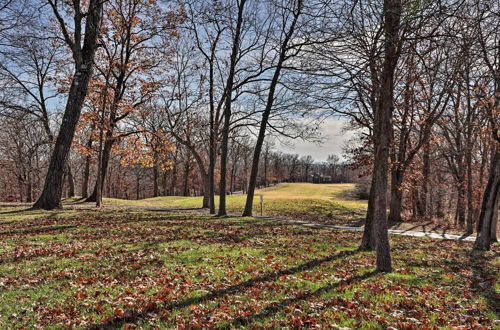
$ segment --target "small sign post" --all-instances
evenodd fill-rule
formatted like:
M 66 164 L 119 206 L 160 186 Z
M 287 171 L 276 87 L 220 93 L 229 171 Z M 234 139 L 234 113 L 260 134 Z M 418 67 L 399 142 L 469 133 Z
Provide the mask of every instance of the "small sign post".
M 263 196 L 264 195 L 260 194 L 260 211 L 262 217 L 263 214 Z

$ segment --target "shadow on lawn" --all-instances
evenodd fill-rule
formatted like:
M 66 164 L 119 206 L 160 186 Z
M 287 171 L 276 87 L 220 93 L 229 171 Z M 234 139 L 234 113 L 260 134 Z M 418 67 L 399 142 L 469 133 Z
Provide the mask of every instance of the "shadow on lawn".
M 497 293 L 494 288 L 494 282 L 498 275 L 489 271 L 488 265 L 495 259 L 500 257 L 500 253 L 495 253 L 492 255 L 488 256 L 482 251 L 469 251 L 469 263 L 475 279 L 472 284 L 473 289 L 484 297 L 490 308 L 500 315 L 500 294 Z
M 48 213 L 48 212 L 43 210 L 30 208 L 23 209 L 25 208 L 21 209 L 3 212 L 0 208 L 0 217 L 5 216 L 26 213 L 25 215 L 30 217 L 30 219 L 26 219 L 29 220 L 34 220 L 38 218 L 52 218 L 57 216 L 63 212 L 65 211 L 63 209 L 59 210 Z M 0 222 L 0 225 L 2 225 L 14 223 L 19 222 L 19 220 L 10 220 L 8 221 Z
M 70 229 L 79 227 L 76 225 L 71 225 L 67 224 L 69 225 L 57 225 L 51 226 L 41 227 L 30 229 L 25 229 L 13 231 L 10 231 L 0 232 L 0 235 L 29 235 L 27 236 L 45 233 L 56 232 L 61 232 Z
M 285 307 L 313 297 L 318 296 L 339 287 L 344 284 L 350 284 L 357 281 L 361 281 L 366 279 L 378 273 L 376 271 L 372 271 L 366 273 L 354 276 L 346 280 L 343 280 L 333 284 L 323 287 L 311 292 L 300 293 L 296 296 L 292 298 L 288 298 L 283 300 L 278 303 L 272 304 L 266 307 L 263 311 L 256 314 L 244 317 L 239 318 L 235 320 L 230 324 L 233 326 L 241 326 L 250 324 L 250 323 L 268 318 L 278 313 L 285 308 Z
M 9 211 L 4 212 L 0 211 L 0 216 L 3 215 L 17 214 L 20 213 L 31 211 L 35 211 L 37 210 L 30 207 L 28 208 L 19 209 L 15 210 Z M 41 212 L 43 212 L 42 210 Z
M 433 233 L 438 234 L 445 238 L 446 234 L 456 235 L 460 235 L 460 231 L 456 228 L 448 224 L 445 225 L 433 222 L 434 221 L 429 221 L 424 223 L 418 223 L 408 228 L 401 228 L 402 232 L 404 233 L 416 230 L 424 233 L 429 234 Z M 394 229 L 398 230 L 405 224 L 411 224 L 411 222 L 393 222 L 389 224 L 389 229 Z M 470 233 L 463 233 L 459 239 L 464 239 L 471 235 Z
M 215 290 L 203 296 L 191 298 L 169 304 L 165 309 L 170 310 L 180 309 L 222 297 L 228 294 L 234 294 L 262 282 L 269 282 L 277 280 L 282 276 L 291 275 L 296 273 L 314 268 L 324 263 L 351 256 L 359 252 L 356 250 L 351 251 L 342 251 L 336 254 L 319 259 L 314 259 L 300 265 L 286 269 L 261 275 L 238 284 Z M 253 319 L 258 319 L 266 317 L 275 313 L 285 306 L 332 289 L 346 282 L 364 279 L 374 274 L 372 273 L 352 277 L 349 281 L 341 281 L 337 283 L 310 293 L 305 293 L 290 299 L 285 300 L 279 304 L 268 307 L 262 312 L 246 318 L 234 320 L 237 324 L 251 321 Z M 118 327 L 126 323 L 134 323 L 146 317 L 149 313 L 154 312 L 160 308 L 156 307 L 140 311 L 129 311 L 123 314 L 123 316 L 117 317 L 103 323 L 92 325 L 89 329 L 108 329 Z
M 414 267 L 425 268 L 430 267 L 441 268 L 441 271 L 434 271 L 431 276 L 434 281 L 439 281 L 442 275 L 450 272 L 457 273 L 464 270 L 471 269 L 473 278 L 471 288 L 479 295 L 483 296 L 488 305 L 488 308 L 495 311 L 496 313 L 500 313 L 500 295 L 494 290 L 494 282 L 497 276 L 493 267 L 490 263 L 500 257 L 500 253 L 494 251 L 492 255 L 487 255 L 482 251 L 473 251 L 468 251 L 468 257 L 466 263 L 461 263 L 456 259 L 410 262 L 406 263 L 408 267 Z M 462 291 L 459 286 L 450 291 L 455 291 L 459 294 Z

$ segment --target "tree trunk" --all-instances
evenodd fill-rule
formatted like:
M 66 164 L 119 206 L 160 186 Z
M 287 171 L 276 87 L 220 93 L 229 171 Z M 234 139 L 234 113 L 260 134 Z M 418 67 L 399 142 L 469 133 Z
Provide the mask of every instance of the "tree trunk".
M 491 242 L 491 229 L 494 224 L 495 205 L 497 205 L 498 196 L 500 189 L 500 143 L 497 142 L 497 148 L 493 160 L 488 182 L 484 192 L 482 205 L 478 225 L 478 231 L 474 247 L 477 250 L 489 250 Z
M 33 207 L 50 210 L 56 208 L 62 208 L 61 198 L 64 181 L 63 183 L 65 170 L 76 126 L 80 116 L 81 110 L 87 91 L 88 82 L 92 72 L 92 63 L 87 63 L 84 67 L 77 70 L 73 79 L 68 96 L 68 100 L 59 133 L 52 154 L 43 190 L 41 195 Z
M 389 223 L 398 223 L 402 222 L 401 211 L 402 213 L 402 200 L 403 196 L 402 185 L 403 177 L 402 170 L 396 166 L 391 170 L 391 195 L 390 204 Z
M 385 36 L 384 49 L 384 62 L 381 74 L 380 96 L 374 123 L 375 141 L 375 154 L 373 172 L 373 186 L 372 186 L 374 197 L 372 227 L 375 243 L 377 255 L 377 271 L 386 272 L 392 271 L 392 266 L 388 233 L 387 218 L 387 197 L 388 175 L 388 163 L 391 144 L 391 138 L 393 129 L 392 124 L 392 116 L 394 108 L 394 77 L 398 59 L 399 26 L 402 7 L 401 0 L 384 0 L 384 6 L 383 10 L 384 20 L 384 32 Z
M 159 173 L 157 164 L 156 163 L 153 167 L 153 195 L 154 197 L 158 197 L 159 195 L 159 185 L 158 183 Z
M 466 157 L 467 169 L 467 216 L 466 220 L 467 234 L 469 235 L 473 233 L 474 211 L 473 204 L 474 206 L 473 195 L 473 191 L 472 182 L 473 178 L 472 173 L 472 146 L 468 146 L 468 149 Z
M 422 191 L 419 195 L 419 200 L 417 212 L 417 216 L 425 218 L 429 215 L 429 186 L 430 168 L 431 164 L 430 159 L 430 146 L 428 142 L 424 147 L 423 154 L 422 159 L 423 157 L 422 178 Z
M 264 187 L 268 187 L 268 162 L 269 148 L 267 148 L 264 157 Z
M 222 132 L 221 151 L 220 172 L 219 195 L 219 207 L 217 215 L 219 216 L 223 216 L 227 215 L 226 206 L 226 185 L 227 165 L 228 147 L 231 110 L 230 102 L 231 97 L 228 97 L 226 108 L 224 112 L 224 123 Z M 232 92 L 227 92 L 230 94 Z
M 500 201 L 500 189 L 498 193 L 497 192 L 497 197 L 493 212 L 493 218 L 491 228 L 491 233 L 490 238 L 491 236 L 491 242 L 498 242 L 497 233 L 498 219 L 499 215 Z
M 202 175 L 203 183 L 203 197 L 202 208 L 209 208 L 210 206 L 210 183 L 208 174 L 204 174 L 206 175 Z
M 375 244 L 372 233 L 373 206 L 374 200 L 374 196 L 372 186 L 370 188 L 368 205 L 367 214 L 365 220 L 363 235 L 361 243 L 358 250 L 366 251 L 370 251 L 375 249 Z M 373 183 L 373 177 L 372 179 L 372 185 Z
M 458 182 L 457 197 L 456 217 L 456 221 L 461 228 L 464 228 L 465 224 L 465 217 L 466 209 L 465 211 L 466 204 L 465 197 L 466 193 L 464 184 L 463 180 Z
M 101 162 L 98 162 L 98 173 L 101 173 L 96 176 L 101 178 L 101 182 L 99 184 L 101 191 L 101 195 L 108 168 L 109 160 L 111 155 L 112 147 L 115 140 L 110 136 L 109 131 L 106 133 L 106 137 L 103 150 L 102 151 L 102 158 Z M 98 181 L 96 177 L 96 182 L 92 193 L 86 200 L 86 202 L 96 202 Z
M 297 9 L 294 13 L 294 17 L 289 29 L 287 32 L 280 49 L 280 54 L 277 65 L 270 84 L 267 100 L 266 107 L 263 113 L 260 125 L 259 132 L 256 143 L 253 156 L 249 182 L 248 184 L 247 197 L 243 216 L 252 216 L 253 208 L 253 202 L 257 180 L 260 156 L 265 137 L 268 120 L 273 106 L 276 87 L 279 81 L 281 71 L 285 60 L 289 42 L 294 32 L 296 24 L 302 9 L 303 1 L 299 0 L 297 3 Z M 307 175 L 307 167 L 306 169 L 306 177 Z
M 439 171 L 436 177 L 436 181 L 438 182 L 437 192 L 436 194 L 432 196 L 432 204 L 435 204 L 435 209 L 433 213 L 433 215 L 439 219 L 440 219 L 444 218 L 445 214 L 444 210 L 445 206 L 445 199 L 446 193 L 441 184 L 442 181 L 443 183 L 443 178 Z
M 93 193 L 96 203 L 96 207 L 101 207 L 102 201 L 102 186 L 104 182 L 102 178 L 103 164 L 103 145 L 104 133 L 103 135 L 104 127 L 104 110 L 101 114 L 101 121 L 100 130 L 99 145 L 98 156 L 97 171 L 95 188 Z
M 189 190 L 188 192 L 189 184 L 190 165 L 190 161 L 189 156 L 185 164 L 184 171 L 184 177 L 183 192 L 183 196 L 189 196 Z
M 215 163 L 216 151 L 214 150 L 215 146 L 215 142 L 213 142 L 214 144 L 211 149 L 210 151 L 210 155 L 208 176 L 209 190 L 208 188 L 209 194 L 209 212 L 210 214 L 214 214 L 216 213 L 215 206 Z
M 168 196 L 168 184 L 167 173 L 169 172 L 164 171 L 162 174 L 162 182 L 163 192 L 163 196 Z
M 73 56 L 75 59 L 75 71 L 69 91 L 65 110 L 57 139 L 54 146 L 47 173 L 43 190 L 39 198 L 32 208 L 45 209 L 49 210 L 57 208 L 62 208 L 61 198 L 63 186 L 63 177 L 75 131 L 88 88 L 88 84 L 92 74 L 94 56 L 97 46 L 97 40 L 99 34 L 103 2 L 96 0 L 91 0 L 89 6 L 90 10 L 86 18 L 85 33 L 83 47 L 79 50 L 73 48 Z
M 177 194 L 177 167 L 174 163 L 172 172 L 171 189 L 171 194 L 172 196 L 176 196 Z
M 236 167 L 234 163 L 234 161 L 231 168 L 230 185 L 230 191 L 232 195 L 234 193 L 234 189 L 236 173 Z
M 215 205 L 215 174 L 216 160 L 217 148 L 216 143 L 218 132 L 218 125 L 215 118 L 214 91 L 214 71 L 213 54 L 211 60 L 209 64 L 210 69 L 209 74 L 209 85 L 210 115 L 209 117 L 210 121 L 210 139 L 209 152 L 208 179 L 209 208 L 209 214 L 216 214 Z
M 73 197 L 76 195 L 75 192 L 75 186 L 74 179 L 70 165 L 68 163 L 67 168 L 67 174 L 68 192 L 68 197 Z
M 232 94 L 234 82 L 235 69 L 239 46 L 240 46 L 240 37 L 243 20 L 243 12 L 246 0 L 240 0 L 238 6 L 238 15 L 232 45 L 229 70 L 225 91 L 225 104 L 223 116 L 224 120 L 222 131 L 220 171 L 219 204 L 218 216 L 223 216 L 227 215 L 226 206 L 226 186 L 227 164 L 228 151 L 229 133 L 231 121 L 231 112 Z
M 31 203 L 33 198 L 33 188 L 31 176 L 31 165 L 29 166 L 30 170 L 28 170 L 26 184 L 26 201 L 27 203 Z
M 89 184 L 90 170 L 91 156 L 90 154 L 85 157 L 85 162 L 83 174 L 82 190 L 81 192 L 82 198 L 87 198 L 88 196 L 88 188 Z M 92 142 L 93 142 L 91 138 L 90 137 L 87 146 L 90 149 L 92 146 Z
M 140 175 L 138 170 L 136 168 L 136 199 L 139 200 L 140 198 Z

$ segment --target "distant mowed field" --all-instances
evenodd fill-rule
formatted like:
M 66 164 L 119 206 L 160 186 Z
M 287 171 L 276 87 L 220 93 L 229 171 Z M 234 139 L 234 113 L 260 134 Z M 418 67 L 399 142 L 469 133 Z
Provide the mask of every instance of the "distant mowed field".
M 323 184 L 301 183 L 283 183 L 275 186 L 257 190 L 254 202 L 254 215 L 261 215 L 259 195 L 263 195 L 264 202 L 262 215 L 267 216 L 293 217 L 303 219 L 312 217 L 330 222 L 338 221 L 344 224 L 350 221 L 357 221 L 364 216 L 367 206 L 367 201 L 354 199 L 351 194 L 354 188 L 354 184 Z M 123 206 L 131 206 L 175 208 L 196 208 L 201 206 L 202 197 L 165 196 L 139 200 L 105 199 L 104 202 L 110 205 Z M 246 201 L 246 195 L 233 195 L 227 197 L 228 211 L 235 213 L 242 212 Z M 218 196 L 215 201 L 218 205 Z

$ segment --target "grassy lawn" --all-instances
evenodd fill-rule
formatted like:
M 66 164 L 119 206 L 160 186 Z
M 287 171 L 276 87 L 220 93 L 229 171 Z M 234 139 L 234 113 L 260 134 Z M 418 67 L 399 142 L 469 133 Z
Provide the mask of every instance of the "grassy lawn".
M 367 200 L 361 200 L 353 198 L 354 184 L 323 184 L 301 183 L 283 183 L 273 187 L 257 190 L 254 202 L 254 215 L 261 215 L 260 208 L 260 199 L 259 195 L 263 195 L 264 200 L 263 215 L 339 225 L 359 226 L 363 225 L 367 207 Z M 182 209 L 195 208 L 200 208 L 202 203 L 202 197 L 167 196 L 137 200 L 126 200 L 105 198 L 104 203 L 111 207 L 154 208 L 178 208 Z M 460 235 L 465 233 L 465 228 L 456 227 L 450 220 L 436 219 L 430 220 L 407 221 L 390 225 L 391 229 L 415 231 L 443 234 L 456 234 Z M 229 212 L 239 214 L 243 211 L 247 195 L 234 195 L 227 198 Z M 218 203 L 218 195 L 215 202 Z M 498 230 L 500 236 L 500 226 Z
M 292 328 L 320 325 L 372 329 L 392 327 L 400 329 L 425 328 L 499 328 L 499 285 L 497 281 L 500 268 L 499 248 L 487 253 L 471 252 L 471 243 L 391 236 L 395 272 L 388 274 L 374 274 L 374 253 L 355 251 L 361 234 L 353 232 L 315 229 L 249 218 L 214 218 L 207 215 L 175 214 L 161 211 L 129 210 L 65 210 L 60 213 L 12 209 L 0 211 L 0 328 L 79 328 L 120 327 L 131 329 L 137 326 L 145 328 L 254 327 Z
M 300 183 L 284 183 L 273 187 L 257 190 L 254 202 L 254 215 L 260 215 L 260 199 L 259 195 L 263 195 L 264 200 L 263 215 L 268 216 L 276 216 L 292 218 L 299 218 L 304 220 L 313 219 L 317 221 L 346 224 L 359 222 L 366 212 L 367 201 L 354 199 L 350 193 L 354 188 L 354 184 L 322 184 Z M 165 208 L 199 208 L 202 203 L 202 197 L 167 196 L 138 200 L 103 199 L 109 205 L 136 207 Z M 227 197 L 228 211 L 238 213 L 243 211 L 247 195 L 233 195 Z M 218 196 L 215 201 L 218 203 Z

